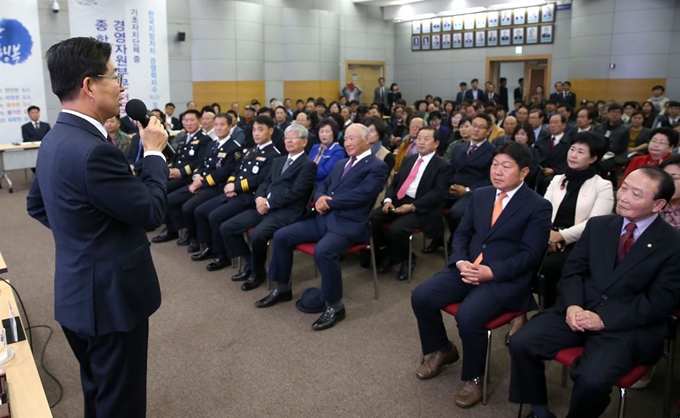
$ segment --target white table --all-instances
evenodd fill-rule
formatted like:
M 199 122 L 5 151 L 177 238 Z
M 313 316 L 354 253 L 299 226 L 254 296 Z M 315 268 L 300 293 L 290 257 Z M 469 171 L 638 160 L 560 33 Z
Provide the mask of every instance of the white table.
M 0 177 L 0 182 L 3 178 L 7 181 L 9 188 L 9 192 L 13 194 L 13 187 L 12 182 L 8 175 L 7 171 L 12 170 L 34 168 L 36 164 L 40 142 L 26 142 L 17 144 L 0 144 L 0 171 L 2 174 Z

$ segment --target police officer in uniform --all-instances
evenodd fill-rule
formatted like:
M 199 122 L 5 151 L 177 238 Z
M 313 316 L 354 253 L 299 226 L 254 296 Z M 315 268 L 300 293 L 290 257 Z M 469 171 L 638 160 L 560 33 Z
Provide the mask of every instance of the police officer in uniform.
M 228 179 L 224 189 L 224 194 L 213 198 L 197 207 L 194 213 L 198 241 L 201 246 L 205 245 L 207 253 L 213 255 L 214 260 L 205 267 L 209 271 L 216 271 L 231 265 L 231 259 L 228 258 L 226 249 L 220 234 L 220 225 L 227 220 L 239 213 L 255 207 L 255 193 L 258 187 L 265 179 L 271 167 L 273 159 L 281 155 L 280 151 L 273 145 L 271 139 L 274 129 L 274 122 L 269 116 L 259 115 L 254 120 L 252 132 L 256 146 L 246 151 L 240 160 L 240 164 Z
M 168 195 L 168 208 L 166 218 L 166 225 L 168 230 L 177 231 L 187 227 L 187 232 L 176 244 L 181 245 L 189 245 L 189 252 L 196 252 L 200 250 L 196 237 L 195 223 L 193 218 L 195 209 L 201 204 L 214 197 L 221 195 L 222 187 L 228 176 L 233 172 L 237 165 L 236 155 L 241 150 L 242 144 L 231 138 L 231 132 L 233 125 L 233 119 L 231 115 L 221 114 L 215 117 L 214 128 L 217 139 L 210 144 L 209 151 L 199 167 L 194 170 L 191 184 L 184 186 Z
M 200 113 L 196 110 L 192 109 L 186 111 L 183 115 L 183 124 L 187 132 L 184 141 L 178 144 L 177 150 L 171 161 L 168 162 L 169 170 L 169 180 L 167 184 L 167 195 L 191 183 L 191 178 L 198 165 L 202 163 L 212 144 L 212 139 L 201 131 L 199 122 L 200 118 Z M 166 214 L 166 226 L 159 235 L 153 238 L 151 242 L 158 243 L 166 242 L 180 237 L 178 231 L 168 224 Z

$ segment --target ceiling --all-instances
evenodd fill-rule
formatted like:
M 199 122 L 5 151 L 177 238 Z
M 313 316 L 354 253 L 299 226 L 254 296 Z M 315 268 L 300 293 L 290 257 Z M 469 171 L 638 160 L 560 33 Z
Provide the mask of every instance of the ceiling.
M 381 7 L 386 6 L 390 6 L 401 5 L 420 2 L 425 0 L 351 0 L 357 4 L 364 4 L 368 5 Z

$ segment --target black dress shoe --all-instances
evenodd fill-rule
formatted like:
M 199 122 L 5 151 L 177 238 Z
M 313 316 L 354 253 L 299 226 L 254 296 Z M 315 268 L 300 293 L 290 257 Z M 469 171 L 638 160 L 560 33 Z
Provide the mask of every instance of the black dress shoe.
M 188 234 L 185 234 L 184 236 L 176 241 L 176 244 L 179 246 L 185 246 L 189 245 L 190 241 Z
M 191 257 L 192 261 L 202 261 L 216 257 L 216 255 L 212 253 L 210 248 L 206 247 L 204 250 L 197 254 L 192 255 Z
M 404 281 L 408 279 L 408 259 L 407 259 L 403 261 L 402 262 L 400 269 L 398 273 L 397 278 L 399 281 Z M 411 267 L 411 276 L 417 264 L 417 258 L 415 254 L 412 254 Z
M 333 308 L 329 306 L 325 310 L 321 316 L 312 324 L 312 329 L 316 331 L 324 330 L 332 327 L 345 318 L 346 314 L 344 307 L 337 311 Z
M 438 238 L 434 238 L 429 245 L 422 250 L 422 253 L 427 254 L 433 253 L 436 252 L 439 247 L 443 246 L 444 243 L 442 238 L 440 237 Z
M 505 336 L 505 345 L 508 346 L 509 346 L 510 340 L 510 331 L 508 331 Z
M 231 260 L 228 256 L 224 255 L 221 255 L 216 258 L 210 263 L 206 266 L 206 270 L 209 271 L 215 271 L 220 270 L 231 265 Z
M 389 254 L 385 254 L 381 256 L 377 262 L 377 273 L 380 274 L 384 274 L 390 271 L 393 263 Z
M 241 290 L 245 291 L 249 291 L 254 289 L 260 286 L 265 280 L 266 276 L 263 275 L 258 277 L 254 272 L 241 286 Z
M 292 301 L 292 290 L 285 291 L 281 292 L 276 288 L 274 288 L 267 297 L 264 298 L 255 302 L 255 306 L 259 308 L 263 308 L 270 307 L 280 302 Z
M 170 241 L 178 238 L 179 236 L 178 232 L 171 232 L 166 229 L 168 228 L 165 228 L 159 235 L 153 238 L 152 237 L 152 242 L 155 243 L 161 243 Z
M 252 274 L 252 272 L 249 267 L 246 266 L 242 271 L 237 274 L 232 276 L 231 279 L 233 281 L 244 281 L 248 279 Z
M 190 239 L 189 245 L 187 249 L 188 252 L 191 253 L 195 253 L 200 251 L 200 246 L 197 240 L 195 239 Z

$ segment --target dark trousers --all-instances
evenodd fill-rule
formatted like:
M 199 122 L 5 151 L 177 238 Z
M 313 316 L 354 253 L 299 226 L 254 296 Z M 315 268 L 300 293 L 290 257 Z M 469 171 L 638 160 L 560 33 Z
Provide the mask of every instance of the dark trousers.
M 289 223 L 284 219 L 271 212 L 265 215 L 260 215 L 256 209 L 250 209 L 231 218 L 225 222 L 220 227 L 220 233 L 227 251 L 229 258 L 234 258 L 242 256 L 248 260 L 248 265 L 253 272 L 258 276 L 264 276 L 266 271 L 265 267 L 267 254 L 267 242 L 273 238 L 275 232 Z M 243 236 L 250 228 L 255 228 L 248 234 L 248 238 L 251 248 L 249 248 Z
M 449 224 L 451 240 L 452 240 L 456 230 L 461 221 L 467 207 L 472 197 L 471 193 L 467 193 L 462 196 L 454 200 L 453 204 L 450 208 L 449 217 Z
M 568 418 L 582 418 L 599 417 L 606 409 L 610 401 L 610 393 L 615 382 L 638 364 L 653 364 L 661 355 L 663 340 L 649 342 L 649 338 L 640 338 L 641 330 L 613 332 L 573 332 L 566 323 L 564 314 L 549 310 L 535 316 L 510 339 L 511 370 L 510 393 L 510 403 L 548 404 L 544 360 L 552 360 L 559 350 L 571 347 L 584 346 L 584 354 L 576 360 L 570 370 L 570 377 L 574 382 Z
M 86 336 L 62 327 L 68 342 L 80 365 L 80 371 L 84 400 L 85 418 L 116 418 L 120 417 L 141 418 L 146 417 L 146 389 L 148 338 L 148 319 L 131 331 L 107 334 L 99 336 Z
M 463 348 L 462 381 L 469 381 L 484 374 L 487 343 L 487 331 L 484 325 L 489 321 L 507 311 L 496 299 L 490 286 L 484 282 L 477 286 L 465 284 L 462 280 L 459 272 L 456 267 L 447 267 L 436 274 L 431 278 L 414 289 L 411 298 L 412 308 L 417 320 L 423 356 L 439 350 L 448 351 L 451 344 L 447 336 L 442 317 L 442 309 L 450 304 L 462 303 L 456 315 L 456 320 Z
M 399 215 L 390 213 L 384 214 L 381 207 L 373 210 L 371 214 L 372 232 L 375 246 L 379 249 L 387 247 L 389 256 L 394 264 L 408 259 L 408 255 L 409 243 L 408 239 L 414 230 L 420 227 L 419 215 L 415 212 Z M 390 228 L 386 230 L 384 228 L 384 223 L 391 223 Z M 394 207 L 399 207 L 396 203 Z
M 199 243 L 206 244 L 214 254 L 226 255 L 226 249 L 220 234 L 220 227 L 222 223 L 234 216 L 254 206 L 254 198 L 252 193 L 243 193 L 228 199 L 222 195 L 213 198 L 198 206 L 194 212 L 197 234 L 197 239 Z
M 167 191 L 167 195 L 177 190 L 186 185 L 190 184 L 191 180 L 192 179 L 186 178 L 178 178 L 174 179 L 168 180 L 166 187 Z
M 541 272 L 545 279 L 544 300 L 545 305 L 544 309 L 550 308 L 555 304 L 557 295 L 557 286 L 562 274 L 562 270 L 569 255 L 575 244 L 572 244 L 565 247 L 564 251 L 560 251 L 548 254 L 544 261 Z
M 201 189 L 196 194 L 189 192 L 189 186 L 184 186 L 169 194 L 167 198 L 167 204 L 166 225 L 170 231 L 175 231 L 183 228 L 187 228 L 187 232 L 190 238 L 196 238 L 196 227 L 194 215 L 194 211 L 198 206 L 215 197 L 223 194 L 221 188 L 213 188 Z
M 321 296 L 324 301 L 333 303 L 341 300 L 343 295 L 342 282 L 342 275 L 339 257 L 352 247 L 354 242 L 336 233 L 327 231 L 325 217 L 317 215 L 311 218 L 283 227 L 274 234 L 273 242 L 272 257 L 269 268 L 268 279 L 280 283 L 289 283 L 291 279 L 291 274 L 293 259 L 293 252 L 296 245 L 304 243 L 316 243 L 314 257 L 321 274 Z

